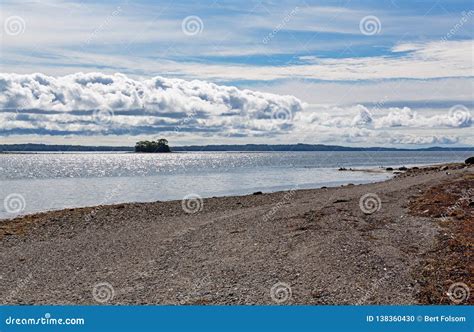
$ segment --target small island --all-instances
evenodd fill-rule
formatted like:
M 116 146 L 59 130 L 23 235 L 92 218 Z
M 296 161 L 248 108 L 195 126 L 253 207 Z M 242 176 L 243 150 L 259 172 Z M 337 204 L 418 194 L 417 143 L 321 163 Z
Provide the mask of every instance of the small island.
M 144 153 L 167 153 L 171 152 L 171 150 L 166 139 L 162 138 L 157 141 L 140 141 L 136 143 L 135 148 L 135 152 Z

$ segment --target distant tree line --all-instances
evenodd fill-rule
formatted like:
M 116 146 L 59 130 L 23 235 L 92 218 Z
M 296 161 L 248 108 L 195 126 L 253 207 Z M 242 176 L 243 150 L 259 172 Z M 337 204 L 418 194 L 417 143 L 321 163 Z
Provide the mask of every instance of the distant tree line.
M 168 142 L 167 140 L 162 138 L 156 141 L 140 141 L 136 143 L 135 148 L 135 152 L 157 153 L 164 153 L 171 152 L 171 150 L 169 146 L 168 147 Z
M 240 151 L 244 152 L 253 151 L 451 151 L 474 151 L 474 147 L 434 147 L 413 149 L 399 148 L 367 147 L 369 148 L 357 147 L 350 147 L 323 145 L 318 144 L 314 145 L 308 144 L 272 145 L 260 144 L 249 144 L 247 145 L 233 145 L 175 146 L 173 148 L 173 152 L 190 151 Z M 57 145 L 35 144 L 30 143 L 28 144 L 0 144 L 0 153 L 17 152 L 39 152 L 48 151 L 58 152 L 93 151 L 97 152 L 106 151 L 117 151 L 130 152 L 136 149 L 132 146 L 91 146 L 69 145 Z
M 30 143 L 26 144 L 18 144 L 0 145 L 0 152 L 77 152 L 75 151 L 87 152 L 117 151 L 124 152 L 133 151 L 133 147 L 127 146 L 91 146 L 69 145 L 55 145 L 37 144 Z

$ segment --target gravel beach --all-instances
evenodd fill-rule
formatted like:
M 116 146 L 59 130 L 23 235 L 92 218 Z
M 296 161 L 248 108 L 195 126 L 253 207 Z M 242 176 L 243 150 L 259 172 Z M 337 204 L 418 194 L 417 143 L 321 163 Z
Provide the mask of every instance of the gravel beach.
M 43 213 L 0 221 L 0 302 L 4 304 L 328 304 L 389 304 L 452 303 L 446 294 L 451 283 L 461 282 L 472 289 L 472 238 L 473 209 L 471 188 L 474 188 L 474 166 L 455 164 L 410 169 L 385 182 L 308 190 L 300 190 L 239 196 L 150 203 L 136 203 L 73 209 Z M 451 250 L 452 241 L 465 241 Z M 448 259 L 451 265 L 443 263 Z

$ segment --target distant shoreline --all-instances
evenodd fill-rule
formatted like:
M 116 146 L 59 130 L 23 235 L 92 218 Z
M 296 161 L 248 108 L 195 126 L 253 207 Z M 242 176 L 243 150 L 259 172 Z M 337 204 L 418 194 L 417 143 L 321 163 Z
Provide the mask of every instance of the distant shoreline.
M 338 152 L 363 151 L 367 152 L 380 151 L 470 151 L 474 151 L 474 147 L 440 147 L 418 148 L 413 149 L 401 148 L 369 147 L 350 147 L 334 145 L 312 144 L 247 144 L 243 145 L 207 145 L 179 146 L 171 147 L 172 152 L 302 152 L 323 151 Z M 135 152 L 134 147 L 120 146 L 92 146 L 70 145 L 58 145 L 36 144 L 7 144 L 0 145 L 0 153 L 19 153 L 62 152 Z

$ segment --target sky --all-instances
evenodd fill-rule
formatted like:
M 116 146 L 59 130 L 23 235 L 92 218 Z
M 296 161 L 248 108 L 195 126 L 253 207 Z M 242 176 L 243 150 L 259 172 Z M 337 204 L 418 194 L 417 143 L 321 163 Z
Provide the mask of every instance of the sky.
M 0 143 L 27 143 L 102 145 L 132 145 L 139 140 L 166 137 L 172 145 L 279 143 L 337 144 L 348 146 L 420 147 L 439 146 L 474 146 L 473 126 L 474 122 L 474 77 L 473 64 L 474 6 L 472 1 L 457 0 L 421 1 L 206 1 L 73 1 L 51 0 L 39 1 L 3 0 L 0 5 Z

